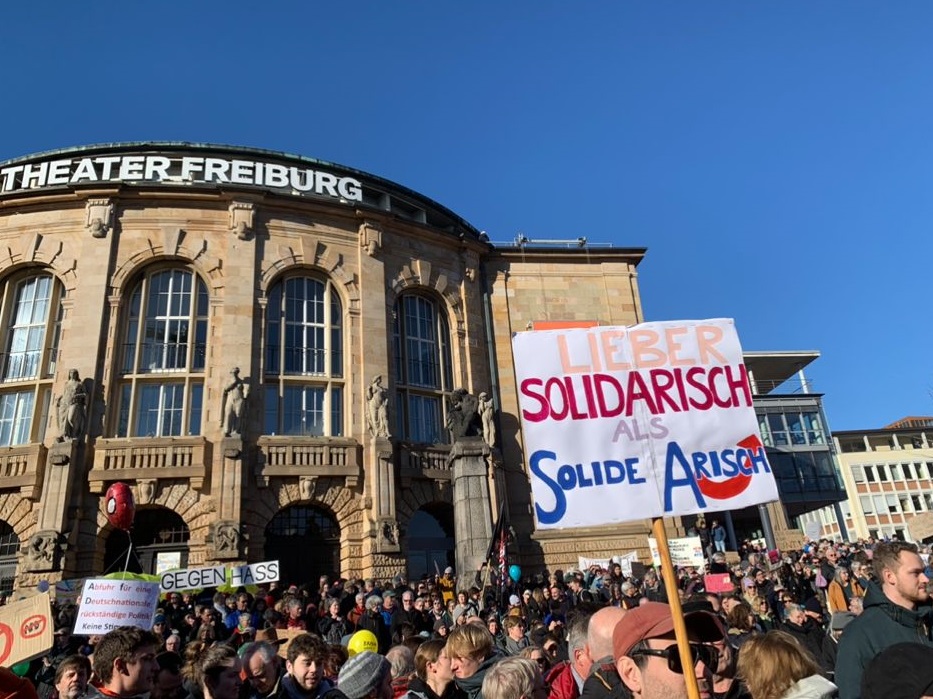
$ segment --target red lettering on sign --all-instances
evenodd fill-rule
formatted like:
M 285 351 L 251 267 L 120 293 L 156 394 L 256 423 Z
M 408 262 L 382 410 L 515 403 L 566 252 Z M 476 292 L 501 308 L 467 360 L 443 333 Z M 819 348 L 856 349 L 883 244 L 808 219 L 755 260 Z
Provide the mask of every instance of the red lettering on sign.
M 14 638 L 12 629 L 7 624 L 0 622 L 0 666 L 2 666 L 10 655 L 12 651 Z
M 41 615 L 33 615 L 23 621 L 20 630 L 20 637 L 23 639 L 28 639 L 39 636 L 45 631 L 47 623 L 46 617 Z

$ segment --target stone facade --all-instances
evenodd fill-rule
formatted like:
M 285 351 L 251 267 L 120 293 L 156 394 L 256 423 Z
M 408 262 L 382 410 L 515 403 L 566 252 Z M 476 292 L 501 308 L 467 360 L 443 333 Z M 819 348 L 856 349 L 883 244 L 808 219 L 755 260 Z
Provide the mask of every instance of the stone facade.
M 29 409 L 27 419 L 13 423 L 0 452 L 0 518 L 21 543 L 19 584 L 97 574 L 113 564 L 126 535 L 111 529 L 102 500 L 110 482 L 130 483 L 141 513 L 169 513 L 187 529 L 183 565 L 268 559 L 271 521 L 290 508 L 312 508 L 336 523 L 334 573 L 384 576 L 404 571 L 413 515 L 422 510 L 451 514 L 455 500 L 449 442 L 443 430 L 447 394 L 455 388 L 489 395 L 496 405 L 497 445 L 485 451 L 489 499 L 475 531 L 490 531 L 493 515 L 505 498 L 525 569 L 568 566 L 579 555 L 602 555 L 645 546 L 646 523 L 579 535 L 533 536 L 530 491 L 525 471 L 509 336 L 542 321 L 597 321 L 602 324 L 631 324 L 641 320 L 636 270 L 644 249 L 531 250 L 493 247 L 479 232 L 437 203 L 391 183 L 334 165 L 245 149 L 127 144 L 32 157 L 0 164 L 0 281 L 3 285 L 4 363 L 0 399 Z M 287 188 L 236 184 L 195 174 L 169 176 L 168 167 L 185 167 L 185 157 L 209 173 L 211 158 L 233 165 L 225 177 L 234 178 L 238 161 L 317 171 L 317 195 Z M 60 439 L 54 406 L 73 368 L 84 379 L 87 429 L 77 438 Z M 50 277 L 49 318 L 38 323 L 44 349 L 20 350 L 25 324 L 18 311 L 39 277 Z M 289 321 L 287 303 L 277 310 L 290 279 L 322 287 L 315 318 Z M 367 389 L 378 375 L 388 390 L 389 433 L 370 430 Z M 430 310 L 438 366 L 417 363 L 427 338 L 413 338 Z M 175 525 L 154 525 L 153 551 L 171 552 Z M 29 544 L 55 541 L 50 558 L 30 553 Z M 108 157 L 115 163 L 109 178 L 101 170 Z M 98 168 L 94 179 L 78 174 L 89 166 Z M 174 300 L 187 299 L 189 310 L 174 308 Z

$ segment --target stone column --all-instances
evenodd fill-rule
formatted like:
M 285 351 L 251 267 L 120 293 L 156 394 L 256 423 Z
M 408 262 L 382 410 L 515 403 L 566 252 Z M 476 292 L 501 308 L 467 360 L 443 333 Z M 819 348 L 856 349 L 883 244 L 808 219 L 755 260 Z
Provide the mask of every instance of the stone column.
M 490 451 L 481 436 L 464 436 L 455 441 L 450 451 L 450 460 L 452 465 L 455 536 L 456 573 L 462 580 L 472 575 L 479 569 L 485 558 L 493 532 L 492 513 L 490 507 L 490 492 L 488 482 L 487 461 Z

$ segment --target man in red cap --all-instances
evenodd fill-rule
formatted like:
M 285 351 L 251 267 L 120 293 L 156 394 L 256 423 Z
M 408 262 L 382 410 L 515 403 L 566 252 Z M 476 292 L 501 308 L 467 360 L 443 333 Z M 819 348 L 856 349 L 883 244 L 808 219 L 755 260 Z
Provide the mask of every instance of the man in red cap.
M 701 699 L 709 699 L 711 695 L 710 677 L 718 662 L 717 651 L 709 643 L 722 638 L 721 624 L 713 614 L 703 611 L 692 612 L 684 615 L 694 664 L 692 668 L 682 668 L 674 631 L 674 623 L 670 607 L 666 603 L 646 602 L 636 608 L 629 610 L 616 626 L 613 633 L 613 658 L 620 678 L 636 699 L 686 699 L 688 695 L 684 673 L 691 672 L 696 676 Z

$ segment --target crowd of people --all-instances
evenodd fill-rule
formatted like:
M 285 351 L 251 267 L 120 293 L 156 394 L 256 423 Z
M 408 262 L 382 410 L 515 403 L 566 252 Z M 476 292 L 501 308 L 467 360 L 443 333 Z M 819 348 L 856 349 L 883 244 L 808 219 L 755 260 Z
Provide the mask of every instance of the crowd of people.
M 932 576 L 928 551 L 897 541 L 845 543 L 822 541 L 782 554 L 744 547 L 738 559 L 712 543 L 705 571 L 688 567 L 676 569 L 677 590 L 668 590 L 654 569 L 627 576 L 619 564 L 550 574 L 492 587 L 479 577 L 458 581 L 450 567 L 443 574 L 409 582 L 402 575 L 386 581 L 320 579 L 317 585 L 272 585 L 250 592 L 167 595 L 150 629 L 120 628 L 101 637 L 77 638 L 70 636 L 70 609 L 60 609 L 54 649 L 25 672 L 40 699 L 133 699 L 147 695 L 153 699 L 669 699 L 687 698 L 687 676 L 694 674 L 702 699 L 895 699 L 933 696 L 933 613 L 929 589 Z M 681 603 L 694 668 L 684 668 L 676 643 L 670 597 L 673 592 Z M 728 574 L 733 589 L 724 593 L 706 590 L 707 574 Z

